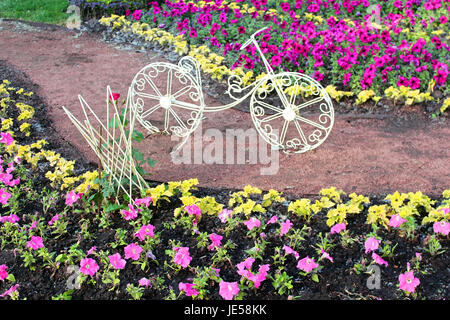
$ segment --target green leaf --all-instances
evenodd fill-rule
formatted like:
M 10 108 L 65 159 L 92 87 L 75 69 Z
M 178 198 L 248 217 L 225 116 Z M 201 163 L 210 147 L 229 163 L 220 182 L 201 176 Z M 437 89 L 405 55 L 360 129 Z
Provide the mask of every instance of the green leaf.
M 311 278 L 313 281 L 318 283 L 319 281 L 318 275 L 315 273 L 311 276 Z
M 147 158 L 147 163 L 150 167 L 154 167 L 157 162 L 156 160 L 153 160 L 149 158 Z
M 115 211 L 121 208 L 123 208 L 123 205 L 112 203 L 111 203 L 105 208 L 105 212 L 107 213 L 113 211 Z

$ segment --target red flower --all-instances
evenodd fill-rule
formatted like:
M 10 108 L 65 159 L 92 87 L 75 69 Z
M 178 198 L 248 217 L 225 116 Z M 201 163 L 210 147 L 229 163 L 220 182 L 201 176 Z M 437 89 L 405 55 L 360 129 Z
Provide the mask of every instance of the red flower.
M 119 93 L 112 93 L 110 97 L 112 100 L 117 101 L 119 99 L 120 95 Z

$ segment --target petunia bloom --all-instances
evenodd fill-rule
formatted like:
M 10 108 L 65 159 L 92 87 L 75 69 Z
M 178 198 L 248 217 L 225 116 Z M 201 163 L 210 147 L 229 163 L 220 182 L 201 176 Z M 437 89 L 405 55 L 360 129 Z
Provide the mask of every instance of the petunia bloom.
M 113 267 L 113 268 L 117 270 L 121 269 L 125 269 L 124 268 L 126 264 L 126 260 L 122 259 L 121 255 L 118 253 L 108 256 L 109 261 Z
M 297 268 L 301 270 L 306 272 L 310 272 L 315 269 L 319 267 L 319 266 L 316 262 L 315 264 L 314 258 L 311 258 L 308 256 L 298 261 Z
M 12 143 L 13 143 L 14 140 L 9 132 L 2 132 L 1 131 L 0 136 L 1 134 L 0 143 L 4 143 L 8 146 Z
M 208 246 L 209 251 L 210 250 L 214 250 L 214 248 L 217 248 L 221 246 L 221 241 L 223 238 L 223 237 L 214 233 L 213 233 L 208 236 L 209 238 L 212 242 L 212 244 Z
M 131 243 L 124 248 L 125 255 L 125 259 L 128 259 L 137 260 L 140 258 L 140 254 L 143 250 L 140 246 L 135 243 Z
M 344 223 L 339 223 L 341 224 L 337 224 L 333 226 L 330 230 L 330 234 L 339 233 L 344 230 L 346 230 L 346 224 Z
M 402 218 L 399 214 L 392 216 L 389 222 L 389 226 L 396 228 L 397 228 L 405 222 L 406 222 L 406 220 Z
M 376 263 L 380 265 L 386 265 L 384 266 L 388 267 L 388 262 L 383 259 L 378 255 L 374 252 L 372 252 L 372 258 L 374 259 L 375 263 Z
M 144 225 L 135 233 L 135 237 L 139 238 L 142 241 L 144 241 L 147 236 L 151 237 L 152 239 L 154 236 L 154 232 L 155 226 L 148 224 L 149 225 Z
M 128 204 L 128 206 L 129 210 L 120 209 L 122 210 L 120 211 L 123 216 L 124 219 L 127 220 L 132 220 L 136 218 L 137 216 L 137 212 L 133 206 L 134 205 Z
M 233 211 L 228 209 L 223 209 L 218 215 L 218 217 L 222 223 L 225 223 L 231 216 Z
M 66 205 L 71 206 L 81 198 L 81 194 L 79 193 L 77 193 L 73 190 L 66 194 L 66 198 L 65 203 Z
M 440 233 L 446 236 L 449 235 L 450 231 L 450 223 L 445 221 L 438 221 L 433 224 L 433 229 L 435 233 Z
M 81 260 L 80 265 L 80 272 L 86 275 L 88 275 L 93 276 L 99 269 L 99 267 L 95 260 L 91 258 L 85 258 Z
M 284 245 L 283 247 L 283 251 L 284 250 L 286 254 L 293 254 L 296 259 L 298 260 L 299 256 L 299 253 L 298 252 L 294 250 L 290 247 L 286 245 Z
M 399 275 L 399 285 L 400 289 L 410 293 L 414 292 L 416 287 L 420 284 L 420 280 L 419 279 L 414 277 L 413 271 L 409 271 Z
M 226 282 L 222 280 L 219 284 L 219 292 L 220 296 L 226 300 L 231 300 L 238 294 L 240 290 L 237 282 Z
M 174 262 L 184 268 L 186 268 L 190 263 L 192 259 L 189 254 L 189 248 L 187 247 L 175 247 L 172 249 L 176 252 L 174 256 Z
M 152 199 L 149 195 L 149 197 L 143 198 L 139 198 L 135 199 L 134 204 L 137 206 L 144 204 L 148 209 L 149 206 L 151 202 L 152 204 Z
M 138 281 L 139 285 L 139 286 L 146 287 L 150 287 L 152 286 L 150 280 L 144 277 L 142 278 Z
M 4 205 L 6 205 L 11 196 L 11 194 L 7 192 L 4 188 L 0 188 L 0 203 Z
M 282 236 L 288 232 L 291 228 L 293 224 L 291 223 L 289 219 L 288 219 L 283 223 L 281 223 L 280 235 Z
M 246 226 L 247 226 L 248 230 L 252 230 L 255 227 L 259 227 L 261 223 L 257 218 L 253 217 L 248 220 L 249 221 L 243 222 Z
M 43 248 L 44 246 L 42 238 L 39 236 L 32 236 L 30 241 L 28 241 L 26 246 L 34 250 L 36 250 L 40 248 Z
M 186 283 L 180 282 L 178 287 L 180 291 L 184 291 L 187 297 L 188 296 L 192 296 L 194 297 L 198 295 L 200 293 L 194 288 L 195 286 L 195 284 Z
M 367 239 L 365 243 L 365 253 L 369 253 L 370 252 L 378 249 L 379 245 L 381 242 L 381 240 L 377 240 L 375 237 L 371 237 Z
M 8 272 L 5 270 L 9 268 L 4 264 L 1 264 L 3 265 L 0 265 L 0 280 L 3 281 L 8 277 Z

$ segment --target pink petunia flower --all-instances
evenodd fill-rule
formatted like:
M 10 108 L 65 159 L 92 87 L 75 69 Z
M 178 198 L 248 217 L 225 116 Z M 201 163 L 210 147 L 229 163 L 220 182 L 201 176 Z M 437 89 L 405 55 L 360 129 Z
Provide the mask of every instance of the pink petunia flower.
M 152 204 L 152 199 L 149 195 L 149 197 L 143 198 L 139 198 L 135 199 L 134 204 L 137 206 L 144 204 L 148 209 L 149 206 L 151 202 Z
M 134 205 L 128 204 L 128 206 L 129 210 L 120 209 L 122 210 L 120 211 L 123 216 L 124 219 L 127 220 L 132 220 L 136 218 L 137 216 L 137 212 L 133 206 Z
M 334 260 L 329 254 L 330 253 L 325 252 L 322 248 L 321 251 L 321 255 L 322 253 L 321 259 L 325 259 L 324 258 L 329 260 L 329 261 L 333 263 L 333 259 Z
M 271 219 L 266 223 L 268 224 L 272 224 L 277 222 L 278 221 L 278 217 L 275 215 L 271 217 Z
M 281 223 L 280 235 L 282 236 L 288 232 L 291 228 L 293 224 L 291 223 L 289 219 L 288 219 L 283 223 Z
M 319 267 L 319 266 L 316 262 L 315 264 L 314 258 L 311 258 L 308 256 L 298 261 L 297 268 L 304 271 L 309 273 L 310 272 L 315 269 Z
M 198 206 L 194 205 L 189 205 L 191 206 L 186 206 L 185 209 L 189 215 L 191 215 L 195 216 L 194 224 L 195 223 L 196 223 L 201 216 L 201 210 Z
M 0 280 L 3 281 L 8 277 L 8 272 L 5 270 L 9 268 L 4 264 L 1 264 L 3 265 L 0 265 Z
M 192 259 L 189 254 L 189 248 L 187 247 L 175 247 L 172 249 L 176 252 L 174 258 L 174 262 L 184 268 L 186 268 L 190 263 Z
M 12 296 L 17 289 L 19 285 L 17 284 L 12 286 L 9 289 L 2 294 L 1 293 L 0 297 L 11 296 Z
M 192 296 L 194 297 L 198 295 L 199 293 L 195 288 L 194 290 L 195 285 L 193 284 L 180 282 L 178 287 L 180 291 L 184 291 L 187 297 L 188 296 Z
M 377 240 L 375 237 L 371 237 L 367 239 L 365 243 L 365 252 L 366 254 L 370 252 L 378 249 L 379 245 L 381 242 L 381 240 Z
M 126 264 L 126 260 L 122 259 L 121 255 L 118 253 L 108 256 L 109 261 L 113 267 L 113 268 L 117 270 L 121 269 L 125 269 L 124 268 Z
M 209 238 L 212 242 L 212 244 L 208 246 L 209 251 L 210 250 L 213 250 L 221 246 L 221 241 L 223 238 L 223 237 L 214 233 L 213 233 L 209 235 Z
M 11 194 L 7 192 L 4 188 L 0 188 L 0 203 L 4 205 L 6 205 L 11 196 Z
M 252 230 L 255 227 L 259 227 L 261 223 L 257 218 L 253 217 L 248 220 L 249 221 L 243 222 L 246 226 L 247 226 L 248 230 Z
M 446 236 L 449 235 L 450 231 L 450 223 L 445 221 L 438 221 L 433 224 L 433 229 L 435 233 L 440 233 Z
M 1 217 L 0 218 L 0 223 L 3 223 L 8 222 L 13 224 L 19 221 L 20 219 L 17 215 L 13 214 L 10 215 Z
M 383 259 L 378 255 L 374 252 L 372 252 L 372 258 L 374 259 L 375 263 L 376 263 L 380 265 L 386 265 L 384 266 L 388 267 L 388 262 Z
M 88 256 L 96 252 L 97 248 L 96 246 L 92 246 L 87 252 L 87 256 Z
M 237 282 L 226 282 L 222 280 L 219 284 L 219 292 L 220 296 L 226 300 L 231 300 L 238 294 L 240 290 Z
M 81 260 L 80 265 L 80 272 L 86 275 L 88 275 L 93 276 L 99 269 L 99 267 L 95 260 L 91 258 L 85 258 Z
M 137 260 L 140 258 L 140 254 L 143 250 L 140 246 L 135 243 L 131 243 L 124 248 L 125 255 L 125 259 L 131 259 L 136 261 Z
M 218 217 L 222 223 L 225 223 L 231 216 L 233 211 L 228 209 L 223 209 L 218 215 Z
M 40 248 L 43 248 L 44 246 L 42 238 L 39 236 L 32 236 L 30 241 L 28 241 L 26 246 L 34 250 L 36 250 Z
M 144 241 L 147 236 L 151 237 L 152 239 L 154 236 L 154 232 L 155 226 L 148 224 L 149 225 L 144 225 L 135 233 L 135 237 L 139 238 L 142 241 Z
M 299 253 L 298 252 L 294 250 L 290 247 L 286 245 L 284 245 L 283 247 L 283 251 L 284 250 L 286 254 L 293 254 L 296 259 L 298 260 L 299 256 Z
M 344 230 L 346 230 L 346 224 L 344 223 L 339 223 L 341 224 L 337 224 L 333 226 L 330 230 L 330 234 L 339 233 Z
M 59 220 L 60 216 L 61 215 L 57 214 L 55 216 L 51 218 L 51 219 L 48 223 L 48 225 L 53 226 L 54 223 Z
M 420 280 L 419 279 L 414 277 L 413 271 L 409 271 L 399 275 L 399 285 L 400 289 L 406 291 L 407 293 L 411 293 L 414 292 L 416 287 L 420 284 Z
M 12 142 L 13 144 L 14 140 L 9 132 L 1 132 L 0 134 L 1 138 L 0 139 L 0 143 L 5 143 L 8 147 Z
M 139 285 L 140 286 L 149 288 L 148 287 L 152 288 L 150 287 L 152 287 L 150 280 L 144 277 L 142 278 L 138 281 Z
M 406 222 L 406 220 L 402 218 L 398 213 L 397 215 L 393 215 L 390 219 L 389 224 L 389 226 L 396 228 L 397 228 L 405 222 Z
M 71 206 L 80 199 L 82 194 L 78 193 L 77 193 L 73 190 L 66 194 L 66 198 L 65 203 L 66 205 Z

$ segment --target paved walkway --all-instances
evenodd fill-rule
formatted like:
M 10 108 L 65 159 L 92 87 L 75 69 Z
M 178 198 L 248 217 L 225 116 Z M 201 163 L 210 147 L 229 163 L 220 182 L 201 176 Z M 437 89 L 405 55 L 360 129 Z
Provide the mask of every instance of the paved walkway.
M 273 188 L 282 192 L 304 195 L 316 194 L 322 187 L 335 186 L 348 193 L 355 192 L 367 195 L 380 194 L 396 191 L 406 192 L 419 190 L 431 195 L 438 195 L 445 189 L 450 187 L 450 126 L 421 121 L 402 123 L 399 127 L 390 119 L 368 119 L 337 116 L 329 137 L 320 147 L 309 153 L 290 156 L 280 154 L 278 159 L 267 149 L 269 163 L 263 164 L 264 159 L 258 157 L 258 163 L 229 164 L 206 164 L 200 159 L 191 158 L 191 164 L 175 164 L 169 153 L 176 143 L 167 136 L 155 135 L 149 137 L 138 147 L 147 155 L 158 162 L 151 170 L 155 181 L 169 181 L 198 177 L 201 186 L 216 188 L 240 188 L 249 184 L 265 189 Z M 40 87 L 40 94 L 50 107 L 49 116 L 53 121 L 55 129 L 91 160 L 96 160 L 84 140 L 68 119 L 60 107 L 64 105 L 76 114 L 82 116 L 77 96 L 81 94 L 95 111 L 99 113 L 105 108 L 106 86 L 110 85 L 113 91 L 126 97 L 127 89 L 137 71 L 150 62 L 163 60 L 162 58 L 132 51 L 119 49 L 103 42 L 93 35 L 77 33 L 63 28 L 35 26 L 18 22 L 2 21 L 0 25 L 0 57 L 24 72 Z M 208 113 L 201 127 L 195 132 L 194 140 L 204 145 L 203 156 L 212 142 L 200 134 L 216 129 L 225 134 L 227 129 L 246 129 L 253 128 L 250 114 L 233 109 L 219 113 Z M 207 106 L 220 105 L 218 101 L 206 97 Z M 226 163 L 225 149 L 222 160 Z

